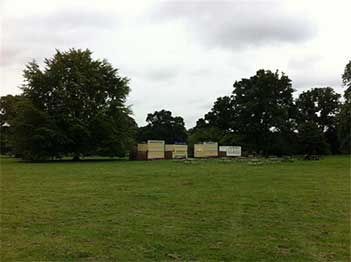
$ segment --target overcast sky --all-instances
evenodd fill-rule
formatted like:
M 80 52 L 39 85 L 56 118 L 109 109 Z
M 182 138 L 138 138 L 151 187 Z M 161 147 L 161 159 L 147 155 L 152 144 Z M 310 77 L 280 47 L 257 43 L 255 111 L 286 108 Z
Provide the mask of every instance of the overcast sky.
M 131 91 L 128 101 L 134 112 L 134 116 L 139 125 L 144 125 L 147 113 L 162 109 L 167 109 L 184 118 L 188 128 L 193 126 L 198 118 L 207 113 L 218 96 L 230 95 L 234 81 L 252 76 L 259 69 L 281 70 L 291 78 L 297 94 L 302 91 L 314 87 L 329 86 L 334 87 L 337 92 L 343 92 L 341 77 L 345 66 L 351 58 L 351 36 L 350 32 L 351 18 L 351 1 L 243 1 L 128 1 L 50 0 L 34 1 L 0 0 L 1 29 L 0 34 L 1 53 L 0 60 L 0 95 L 21 93 L 19 87 L 23 81 L 22 72 L 26 63 L 34 59 L 41 63 L 45 57 L 51 57 L 56 49 L 65 50 L 72 48 L 90 49 L 96 58 L 105 58 L 111 62 L 114 67 L 119 68 L 121 75 L 130 78 Z

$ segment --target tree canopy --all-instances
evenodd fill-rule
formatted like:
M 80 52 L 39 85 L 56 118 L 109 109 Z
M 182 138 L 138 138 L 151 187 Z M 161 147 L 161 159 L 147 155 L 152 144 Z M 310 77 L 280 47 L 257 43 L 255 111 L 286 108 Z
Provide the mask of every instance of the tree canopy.
M 186 142 L 187 138 L 187 133 L 185 128 L 185 124 L 183 118 L 179 116 L 172 116 L 172 112 L 165 110 L 160 110 L 153 113 L 149 113 L 146 119 L 147 125 L 143 127 L 139 128 L 138 135 L 138 141 L 142 142 L 151 139 L 158 139 L 165 140 L 166 143 L 181 143 Z
M 338 122 L 338 135 L 340 146 L 341 151 L 345 153 L 351 153 L 351 61 L 349 61 L 345 68 L 343 76 L 343 81 L 346 88 L 345 92 L 344 93 L 344 100 L 345 100 L 341 107 L 340 113 L 337 118 Z
M 202 118 L 198 120 L 196 126 L 191 134 L 192 140 L 197 137 L 201 137 L 214 135 L 212 139 L 228 145 L 237 144 L 243 145 L 247 150 L 265 154 L 270 154 L 279 151 L 280 155 L 285 148 L 285 154 L 291 151 L 286 145 L 290 142 L 288 135 L 293 132 L 296 110 L 292 94 L 294 90 L 291 85 L 291 80 L 285 75 L 278 72 L 272 72 L 268 70 L 259 70 L 255 75 L 247 79 L 243 79 L 234 83 L 234 89 L 231 96 L 219 97 L 215 102 L 211 110 Z M 220 132 L 212 130 L 210 128 L 217 128 Z
M 331 87 L 313 88 L 301 93 L 295 101 L 292 95 L 294 91 L 291 84 L 291 80 L 285 74 L 266 70 L 259 70 L 255 75 L 247 79 L 243 79 L 234 83 L 234 89 L 231 96 L 218 97 L 210 111 L 197 121 L 195 128 L 191 130 L 189 141 L 196 142 L 206 139 L 217 141 L 221 144 L 240 144 L 249 152 L 277 155 L 299 153 L 338 153 L 340 149 L 339 141 L 343 142 L 345 149 L 348 140 L 342 137 L 349 137 L 349 120 L 347 90 L 345 94 L 345 101 L 340 114 L 340 96 Z M 344 73 L 344 83 L 348 85 L 347 78 L 347 73 Z M 348 72 L 348 66 L 344 72 Z
M 223 96 L 225 97 L 218 97 L 210 111 L 206 114 L 205 115 L 205 120 L 208 126 L 215 127 L 220 129 L 227 133 L 232 132 L 234 129 L 236 117 L 235 112 L 235 106 L 232 97 L 228 96 Z
M 278 72 L 272 72 L 268 70 L 259 70 L 255 75 L 247 79 L 243 79 L 234 83 L 233 99 L 236 115 L 235 121 L 239 131 L 243 136 L 248 146 L 253 148 L 258 152 L 265 154 L 270 153 L 270 148 L 275 142 L 276 133 L 280 134 L 291 131 L 295 108 L 292 94 L 294 90 L 291 85 L 291 80 L 285 75 Z
M 25 98 L 19 95 L 14 96 L 10 95 L 0 97 L 0 150 L 1 154 L 8 154 L 13 153 L 13 149 L 12 145 L 13 143 L 14 121 L 16 116 L 17 110 L 17 104 Z
M 93 154 L 95 155 L 120 156 L 124 155 L 133 142 L 134 133 L 137 125 L 131 116 L 131 111 L 125 104 L 126 98 L 130 90 L 127 78 L 119 76 L 118 71 L 106 60 L 93 60 L 91 50 L 70 49 L 66 52 L 57 51 L 53 57 L 44 61 L 45 66 L 42 70 L 35 61 L 29 63 L 24 71 L 25 82 L 22 88 L 23 96 L 27 99 L 26 103 L 19 107 L 15 123 L 15 147 L 18 153 L 27 159 L 41 159 L 49 157 L 58 157 L 62 155 L 72 155 L 76 157 Z M 38 148 L 39 144 L 45 144 L 45 148 Z M 23 132 L 30 127 L 30 132 Z
M 340 109 L 340 95 L 335 92 L 330 86 L 325 88 L 314 88 L 301 93 L 296 101 L 296 103 L 298 110 L 298 118 L 300 122 L 307 121 L 314 121 L 324 132 L 328 129 L 335 128 L 336 126 L 335 116 L 337 115 Z
M 318 127 L 324 136 L 324 138 L 329 146 L 329 148 L 333 153 L 337 153 L 339 149 L 339 145 L 337 140 L 337 124 L 336 117 L 340 110 L 340 95 L 335 92 L 331 87 L 326 87 L 324 88 L 314 88 L 301 93 L 296 101 L 296 103 L 298 110 L 297 121 L 299 125 L 303 125 L 308 122 L 313 123 Z M 322 147 L 325 149 L 328 147 L 324 146 Z M 322 149 L 318 150 L 322 152 Z
M 130 91 L 129 80 L 119 75 L 118 69 L 114 68 L 107 60 L 93 59 L 91 50 L 72 49 L 62 52 L 57 50 L 52 58 L 45 59 L 43 68 L 35 61 L 28 63 L 24 71 L 23 94 L 16 96 L 7 95 L 0 98 L 1 153 L 15 154 L 25 159 L 35 160 L 60 157 L 70 155 L 76 158 L 89 155 L 114 156 L 125 156 L 133 147 L 136 141 L 142 142 L 151 139 L 165 140 L 166 143 L 179 143 L 188 142 L 190 150 L 195 142 L 216 141 L 221 145 L 242 145 L 245 152 L 267 155 L 279 155 L 300 153 L 313 154 L 351 152 L 351 61 L 346 65 L 342 78 L 345 87 L 344 100 L 330 87 L 321 87 L 305 90 L 294 100 L 292 82 L 288 76 L 278 71 L 258 70 L 255 75 L 234 82 L 232 93 L 226 96 L 218 97 L 209 111 L 197 120 L 195 127 L 187 131 L 182 117 L 173 115 L 170 111 L 164 109 L 147 115 L 147 125 L 139 128 L 133 119 L 131 110 L 126 104 L 126 99 Z
M 351 59 L 345 67 L 345 68 L 344 72 L 342 76 L 343 82 L 346 87 L 351 88 Z

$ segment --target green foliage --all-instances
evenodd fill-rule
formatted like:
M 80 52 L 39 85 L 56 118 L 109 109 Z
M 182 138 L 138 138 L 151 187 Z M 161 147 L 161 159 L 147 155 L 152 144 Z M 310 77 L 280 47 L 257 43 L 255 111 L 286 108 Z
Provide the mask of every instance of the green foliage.
M 346 87 L 344 94 L 344 103 L 342 104 L 340 112 L 337 118 L 338 124 L 337 130 L 338 138 L 340 144 L 340 148 L 341 152 L 346 153 L 351 153 L 351 60 L 345 67 L 344 75 L 342 76 L 344 84 Z
M 314 88 L 301 93 L 296 102 L 298 110 L 298 122 L 313 121 L 324 131 L 330 128 L 335 128 L 336 124 L 335 117 L 340 109 L 340 95 L 335 92 L 331 87 L 327 87 L 323 88 Z
M 124 156 L 134 142 L 136 123 L 130 116 L 131 112 L 125 104 L 126 97 L 130 91 L 127 78 L 119 77 L 118 70 L 105 60 L 93 60 L 89 50 L 70 49 L 66 52 L 57 51 L 53 58 L 45 60 L 45 66 L 42 71 L 35 61 L 29 63 L 24 71 L 25 83 L 22 88 L 24 96 L 32 103 L 25 108 L 19 108 L 19 116 L 16 122 L 16 128 L 17 148 L 22 157 L 32 159 L 55 157 L 62 155 L 73 155 L 77 157 L 87 155 Z M 45 121 L 34 123 L 32 118 L 24 119 L 24 115 L 31 114 L 45 116 Z M 22 132 L 24 124 L 32 127 L 36 135 Z M 45 148 L 30 146 L 35 144 L 39 141 L 45 144 Z
M 55 141 L 54 143 L 55 131 L 51 127 L 49 116 L 44 112 L 36 108 L 29 99 L 17 103 L 17 114 L 13 123 L 14 131 L 13 144 L 14 142 L 14 152 L 23 159 L 32 160 L 40 160 L 52 157 L 57 153 L 54 147 Z
M 232 96 L 219 97 L 214 104 L 210 112 L 205 115 L 205 117 L 198 120 L 193 132 L 195 138 L 210 137 L 221 144 L 232 145 L 242 145 L 245 149 L 245 151 L 261 153 L 266 155 L 273 154 L 281 155 L 284 154 L 291 154 L 295 151 L 289 145 L 295 126 L 295 118 L 296 110 L 292 96 L 293 90 L 291 86 L 291 80 L 286 76 L 277 72 L 274 73 L 268 70 L 258 70 L 255 76 L 248 79 L 243 79 L 234 83 L 234 88 Z M 213 127 L 221 131 L 219 136 L 204 135 Z
M 0 127 L 0 154 L 4 155 L 6 154 L 10 154 L 10 153 L 12 150 L 10 139 L 11 135 L 10 127 L 6 125 Z
M 274 73 L 268 70 L 259 70 L 256 74 L 248 79 L 243 79 L 234 83 L 233 98 L 232 97 L 235 110 L 235 128 L 243 138 L 244 146 L 249 150 L 255 151 L 266 155 L 274 153 L 271 148 L 272 143 L 277 143 L 280 141 L 275 139 L 277 133 L 281 139 L 287 133 L 291 133 L 294 126 L 294 117 L 295 109 L 292 95 L 293 89 L 291 86 L 291 81 L 286 75 L 277 73 L 278 71 Z
M 1 129 L 1 152 L 6 153 L 13 152 L 30 159 L 59 157 L 63 155 L 85 156 L 90 155 L 113 156 L 125 156 L 135 142 L 134 138 L 141 142 L 150 139 L 162 139 L 167 143 L 188 142 L 190 151 L 194 143 L 213 140 L 226 145 L 242 145 L 245 151 L 268 155 L 282 155 L 300 152 L 308 153 L 312 151 L 337 153 L 341 150 L 350 153 L 351 60 L 346 66 L 342 81 L 347 86 L 344 105 L 340 105 L 340 96 L 331 87 L 315 88 L 301 93 L 295 102 L 292 96 L 293 90 L 290 79 L 283 73 L 260 70 L 252 77 L 234 82 L 232 96 L 218 97 L 210 111 L 197 121 L 196 126 L 187 133 L 182 116 L 173 117 L 171 111 L 161 110 L 147 115 L 147 125 L 138 129 L 129 109 L 124 103 L 129 92 L 128 79 L 118 76 L 118 70 L 113 68 L 106 60 L 93 60 L 89 50 L 78 50 L 72 49 L 67 52 L 57 51 L 53 58 L 45 60 L 45 66 L 43 71 L 35 61 L 29 63 L 24 71 L 25 83 L 23 87 L 23 95 L 0 97 L 1 111 L 0 117 Z M 30 111 L 35 118 L 41 116 L 41 123 L 32 124 L 33 118 L 23 118 Z M 26 125 L 34 129 L 27 133 L 21 131 Z M 321 143 L 317 146 L 316 138 L 322 133 Z M 24 98 L 26 106 L 17 107 Z M 39 141 L 46 146 L 34 146 Z M 311 132 L 306 131 L 308 126 L 312 128 Z
M 205 128 L 199 128 L 195 129 L 189 137 L 188 140 L 189 144 L 192 145 L 196 143 L 206 142 L 211 141 L 218 141 L 223 137 L 224 133 L 224 131 L 218 128 L 214 127 L 209 127 Z
M 244 135 L 247 142 L 253 146 L 258 152 L 262 151 L 264 154 L 269 153 L 270 138 L 273 132 L 283 132 L 292 128 L 292 122 L 294 110 L 294 106 L 292 94 L 294 89 L 291 86 L 291 81 L 286 75 L 263 70 L 259 70 L 256 74 L 248 79 L 243 79 L 234 83 L 233 97 L 236 111 L 238 116 L 236 120 L 240 132 Z
M 328 154 L 329 152 L 329 148 L 327 143 L 323 132 L 322 131 L 315 122 L 311 121 L 310 122 L 306 122 L 299 125 L 298 130 L 298 134 L 299 140 L 301 147 L 301 153 L 308 154 L 306 155 L 324 154 Z
M 241 135 L 237 133 L 226 133 L 220 138 L 219 143 L 221 145 L 239 145 L 243 143 L 243 139 Z
M 348 91 L 349 89 L 345 91 L 345 101 L 341 108 L 340 112 L 337 118 L 338 123 L 337 130 L 338 139 L 340 144 L 340 148 L 341 152 L 346 153 L 351 153 L 351 97 L 347 97 L 350 95 Z
M 0 97 L 0 150 L 1 154 L 10 154 L 14 152 L 12 144 L 11 139 L 13 135 L 13 123 L 15 119 L 16 115 L 16 105 L 25 98 L 22 96 L 16 96 L 8 95 Z
M 288 155 L 298 153 L 307 153 L 303 149 L 310 150 L 301 143 L 315 144 L 314 136 L 305 132 L 306 125 L 319 128 L 318 132 L 313 129 L 312 133 L 324 135 L 320 145 L 315 148 L 317 152 L 326 152 L 339 153 L 339 140 L 342 140 L 344 151 L 349 141 L 348 123 L 350 118 L 347 112 L 348 107 L 345 105 L 339 118 L 340 127 L 338 132 L 337 121 L 337 116 L 340 110 L 340 96 L 330 87 L 312 89 L 304 92 L 294 101 L 292 94 L 294 90 L 291 85 L 291 81 L 286 75 L 272 72 L 268 70 L 259 70 L 256 74 L 248 79 L 243 79 L 234 83 L 234 88 L 232 96 L 219 97 L 210 111 L 197 121 L 195 128 L 191 130 L 191 137 L 188 141 L 198 141 L 204 139 L 209 139 L 217 141 L 221 144 L 238 144 L 243 146 L 244 151 L 268 155 Z M 299 135 L 298 130 L 303 131 L 313 140 L 309 142 Z M 343 82 L 347 83 L 347 71 L 346 67 Z M 351 101 L 347 99 L 350 92 L 346 91 L 345 95 L 346 101 Z M 215 127 L 216 135 L 210 129 Z
M 234 102 L 232 98 L 228 96 L 223 96 L 225 97 L 219 97 L 215 102 L 211 110 L 205 116 L 205 120 L 208 126 L 215 127 L 220 129 L 227 133 L 233 132 L 233 130 L 237 130 L 235 127 L 236 114 Z M 202 124 L 200 120 L 199 125 L 201 125 Z
M 339 148 L 336 128 L 337 124 L 336 117 L 340 109 L 340 95 L 336 93 L 331 87 L 327 87 L 323 88 L 314 88 L 305 92 L 301 93 L 296 102 L 298 110 L 297 121 L 300 124 L 308 122 L 314 122 L 324 135 L 324 140 L 330 145 L 330 149 L 332 153 L 338 153 Z
M 351 59 L 346 66 L 343 74 L 342 77 L 344 85 L 347 86 L 349 91 L 346 93 L 350 94 L 351 86 Z
M 0 97 L 0 126 L 2 126 L 5 124 L 11 125 L 16 115 L 16 105 L 19 101 L 23 100 L 23 97 L 21 96 L 17 96 L 8 95 Z
M 171 112 L 166 110 L 162 110 L 147 114 L 146 122 L 149 123 L 145 126 L 138 129 L 138 141 L 141 142 L 151 139 L 156 139 L 165 140 L 166 143 L 186 142 L 187 138 L 187 133 L 185 128 L 185 124 L 183 118 L 178 116 L 173 117 Z

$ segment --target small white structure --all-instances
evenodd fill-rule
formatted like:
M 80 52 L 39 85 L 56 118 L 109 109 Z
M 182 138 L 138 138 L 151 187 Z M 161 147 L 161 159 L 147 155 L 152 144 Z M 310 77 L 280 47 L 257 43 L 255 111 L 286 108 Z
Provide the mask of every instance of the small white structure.
M 220 146 L 219 148 L 220 154 L 221 156 L 234 157 L 241 156 L 241 146 Z

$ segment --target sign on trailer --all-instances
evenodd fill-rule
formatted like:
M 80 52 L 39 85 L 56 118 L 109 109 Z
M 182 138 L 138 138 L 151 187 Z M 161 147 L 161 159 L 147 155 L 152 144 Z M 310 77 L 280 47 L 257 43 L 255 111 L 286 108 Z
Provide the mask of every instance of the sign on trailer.
M 226 156 L 241 156 L 241 146 L 220 146 L 219 149 L 220 152 L 226 152 Z

